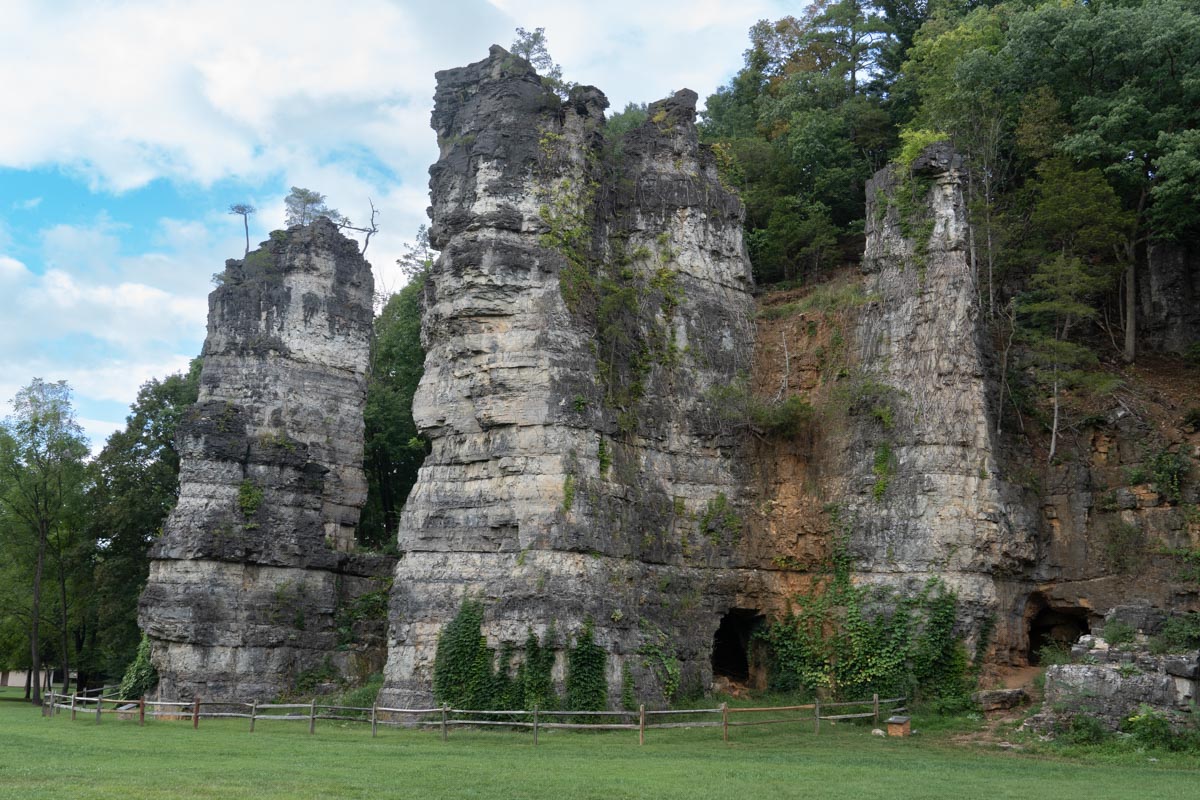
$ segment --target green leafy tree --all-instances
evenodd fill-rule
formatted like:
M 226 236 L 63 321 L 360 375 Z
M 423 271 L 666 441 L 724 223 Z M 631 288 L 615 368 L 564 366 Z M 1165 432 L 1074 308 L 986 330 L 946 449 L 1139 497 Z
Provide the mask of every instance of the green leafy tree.
M 413 398 L 423 373 L 425 353 L 420 340 L 421 316 L 421 298 L 426 280 L 424 272 L 416 272 L 407 285 L 387 301 L 374 323 L 374 342 L 364 419 L 365 423 L 365 468 L 368 479 L 368 496 L 358 534 L 361 543 L 370 547 L 384 547 L 395 538 L 401 509 L 414 484 L 428 447 L 420 437 L 412 413 Z M 428 270 L 429 258 L 419 261 Z
M 1134 218 L 1124 237 L 1124 357 L 1131 361 L 1136 355 L 1136 272 L 1147 242 L 1157 237 L 1175 235 L 1200 223 L 1200 209 L 1187 201 L 1190 176 L 1196 174 L 1194 132 L 1200 124 L 1200 12 L 1194 3 L 1177 0 L 1145 0 L 1141 2 L 1046 3 L 1012 17 L 1003 53 L 1010 67 L 1006 75 L 1013 92 L 1027 91 L 1048 85 L 1062 102 L 1070 129 L 1057 144 L 1058 149 L 1085 164 L 1099 167 Z
M 968 230 L 970 256 L 974 270 L 986 278 L 986 311 L 994 317 L 997 305 L 997 264 L 1003 239 L 998 218 L 1001 194 L 1012 176 L 1012 155 L 1011 140 L 1015 114 L 1013 98 L 1003 81 L 1004 69 L 1000 49 L 1004 41 L 1008 12 L 1004 9 L 979 8 L 964 17 L 940 16 L 928 22 L 914 37 L 900 81 L 921 103 L 905 130 L 927 129 L 945 132 L 966 163 L 967 202 L 972 224 Z
M 723 179 L 739 191 L 747 208 L 747 244 L 757 281 L 766 283 L 812 278 L 839 259 L 843 243 L 849 251 L 860 248 L 855 238 L 861 233 L 865 182 L 884 163 L 896 133 L 884 105 L 884 95 L 867 77 L 876 70 L 876 59 L 887 35 L 872 5 L 858 0 L 825 0 L 812 5 L 803 16 L 760 22 L 751 29 L 745 67 L 729 83 L 709 98 L 701 132 L 717 152 Z
M 1027 356 L 1037 382 L 1049 391 L 1052 405 L 1051 440 L 1048 458 L 1052 462 L 1056 453 L 1057 439 L 1062 417 L 1062 392 L 1068 389 L 1087 386 L 1095 376 L 1090 369 L 1098 363 L 1094 351 L 1089 347 L 1072 341 L 1071 336 L 1079 323 L 1094 319 L 1098 313 L 1089 300 L 1104 289 L 1110 280 L 1108 276 L 1094 273 L 1080 258 L 1060 253 L 1048 258 L 1038 266 L 1031 279 L 1031 288 L 1017 307 L 1023 319 L 1023 335 L 1028 348 Z
M 1094 299 L 1111 289 L 1121 269 L 1117 256 L 1125 231 L 1133 225 L 1132 214 L 1121 209 L 1119 200 L 1098 169 L 1076 170 L 1068 158 L 1059 155 L 1041 163 L 1029 188 L 1036 199 L 1029 214 L 1026 257 L 1035 263 L 1028 291 L 1018 300 L 1019 333 L 1028 347 L 1027 358 L 1037 383 L 1049 392 L 1052 406 L 1050 458 L 1054 458 L 1062 413 L 1061 395 L 1065 389 L 1102 389 L 1109 380 L 1094 370 L 1097 360 L 1093 347 L 1078 342 L 1083 324 L 1096 320 L 1099 315 Z
M 245 237 L 245 254 L 249 255 L 249 247 L 248 218 L 250 214 L 256 213 L 257 209 L 252 205 L 245 203 L 236 203 L 229 206 L 228 213 L 242 216 L 243 218 Z
M 538 27 L 531 32 L 518 26 L 515 30 L 515 37 L 510 47 L 510 52 L 528 61 L 538 72 L 544 84 L 565 100 L 574 84 L 564 81 L 562 67 L 554 61 L 548 50 L 548 43 L 544 27 Z
M 12 403 L 15 412 L 5 419 L 0 435 L 0 503 L 6 507 L 10 533 L 32 545 L 30 621 L 29 628 L 30 667 L 36 677 L 43 666 L 43 586 L 48 556 L 56 538 L 74 521 L 69 516 L 80 507 L 78 501 L 84 489 L 85 463 L 89 449 L 71 405 L 70 390 L 65 382 L 50 383 L 38 378 L 17 393 Z M 41 703 L 40 686 L 34 686 L 31 701 Z
M 326 202 L 326 196 L 313 190 L 293 186 L 285 199 L 285 225 L 289 226 L 300 225 L 306 225 L 314 221 L 319 217 L 326 217 L 336 224 L 341 225 L 349 225 L 349 220 L 337 210 L 329 207 Z
M 860 77 L 877 63 L 877 57 L 886 40 L 884 22 L 873 10 L 870 3 L 859 0 L 817 0 L 808 8 L 813 43 L 822 47 L 831 71 L 839 73 L 850 95 L 857 94 L 861 87 Z

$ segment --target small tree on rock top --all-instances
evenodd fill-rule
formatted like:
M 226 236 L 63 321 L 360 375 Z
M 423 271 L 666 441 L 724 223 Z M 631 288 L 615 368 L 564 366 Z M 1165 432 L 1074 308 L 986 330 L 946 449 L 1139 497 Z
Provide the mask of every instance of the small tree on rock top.
M 285 199 L 285 223 L 288 227 L 295 225 L 307 225 L 319 217 L 325 217 L 338 225 L 349 225 L 349 220 L 337 210 L 329 207 L 326 202 L 326 196 L 315 191 L 293 186 L 289 194 Z
M 530 32 L 521 27 L 515 29 L 516 36 L 509 50 L 514 54 L 525 59 L 538 71 L 544 86 L 552 90 L 564 100 L 574 84 L 563 80 L 562 67 L 553 60 L 548 51 L 545 27 L 539 27 Z

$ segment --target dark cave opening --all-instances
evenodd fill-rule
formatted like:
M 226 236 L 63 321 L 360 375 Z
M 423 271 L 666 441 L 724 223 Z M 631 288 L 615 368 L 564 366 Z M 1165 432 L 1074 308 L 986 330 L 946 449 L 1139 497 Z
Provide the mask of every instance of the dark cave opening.
M 722 618 L 713 638 L 712 659 L 712 669 L 714 677 L 723 676 L 734 681 L 744 682 L 750 679 L 750 643 L 753 635 L 766 617 L 756 609 L 732 608 Z
M 1029 665 L 1034 666 L 1041 664 L 1041 651 L 1043 647 L 1052 646 L 1069 649 L 1081 636 L 1090 633 L 1089 610 L 1081 607 L 1061 605 L 1051 605 L 1042 595 L 1033 595 L 1030 599 L 1025 615 L 1027 623 L 1028 641 L 1028 650 L 1027 657 Z

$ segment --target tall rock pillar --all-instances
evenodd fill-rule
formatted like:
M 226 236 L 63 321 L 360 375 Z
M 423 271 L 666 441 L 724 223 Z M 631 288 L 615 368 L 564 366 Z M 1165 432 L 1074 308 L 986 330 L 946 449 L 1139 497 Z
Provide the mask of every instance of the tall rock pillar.
M 742 241 L 742 206 L 718 179 L 713 155 L 696 139 L 694 93 L 686 91 L 651 105 L 648 121 L 619 139 L 604 134 L 605 97 L 593 87 L 576 87 L 564 102 L 545 86 L 528 63 L 494 46 L 487 60 L 439 74 L 433 121 L 442 153 L 431 171 L 433 242 L 442 252 L 427 281 L 423 334 L 427 350 L 424 378 L 413 402 L 416 421 L 432 448 L 402 514 L 387 666 L 381 703 L 428 703 L 438 634 L 467 598 L 483 602 L 483 633 L 491 647 L 522 649 L 530 630 L 560 655 L 555 675 L 562 678 L 562 652 L 586 626 L 605 651 L 610 703 L 618 701 L 623 683 L 631 681 L 645 697 L 707 683 L 714 632 L 739 589 L 759 578 L 739 571 L 740 491 L 733 460 L 734 437 L 708 410 L 708 392 L 732 385 L 749 364 L 753 333 L 750 271 Z M 655 646 L 672 670 L 636 654 Z
M 163 697 L 249 700 L 272 698 L 306 676 L 369 669 L 370 663 L 352 663 L 365 652 L 337 631 L 339 613 L 358 596 L 383 589 L 391 561 L 349 554 L 367 488 L 362 468 L 363 420 L 372 317 L 373 278 L 355 242 L 342 236 L 330 221 L 321 217 L 310 225 L 273 233 L 271 239 L 241 261 L 229 260 L 220 285 L 211 295 L 199 399 L 180 427 L 180 497 L 153 552 L 149 581 L 140 602 L 140 623 L 151 639 Z
M 849 394 L 863 416 L 875 420 L 856 428 L 844 472 L 848 476 L 844 504 L 852 530 L 850 543 L 861 579 L 916 590 L 926 579 L 939 578 L 959 595 L 967 627 L 973 634 L 1005 621 L 1004 577 L 1016 574 L 1034 558 L 1036 527 L 1017 489 L 1004 479 L 994 429 L 994 384 L 989 380 L 976 281 L 969 258 L 961 160 L 947 144 L 929 147 L 904 175 L 896 166 L 879 172 L 867 185 L 867 240 L 863 266 L 869 303 L 859 325 L 861 375 Z

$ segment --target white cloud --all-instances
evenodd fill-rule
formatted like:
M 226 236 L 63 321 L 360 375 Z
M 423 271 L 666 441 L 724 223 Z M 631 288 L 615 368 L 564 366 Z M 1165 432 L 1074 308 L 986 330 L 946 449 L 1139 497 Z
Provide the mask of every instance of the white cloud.
M 35 376 L 70 382 L 80 416 L 105 425 L 85 425 L 94 442 L 100 442 L 119 423 L 111 409 L 131 403 L 143 382 L 186 368 L 190 357 L 198 353 L 203 339 L 211 273 L 221 267 L 214 253 L 230 251 L 230 237 L 212 235 L 203 221 L 160 219 L 153 239 L 158 248 L 132 256 L 124 255 L 113 223 L 103 213 L 88 225 L 54 224 L 40 233 L 43 269 L 35 272 L 13 257 L 0 255 L 0 315 L 6 322 L 0 329 L 0 374 L 9 380 L 0 383 L 0 402 L 9 399 Z
M 380 231 L 368 250 L 380 290 L 395 290 L 404 282 L 393 264 L 426 216 L 428 165 L 437 155 L 429 124 L 435 71 L 483 59 L 490 44 L 510 45 L 514 26 L 546 26 L 552 54 L 572 80 L 600 86 L 618 110 L 628 101 L 648 101 L 688 85 L 704 97 L 740 66 L 748 29 L 756 20 L 796 10 L 770 0 L 688 0 L 581 2 L 565 0 L 346 0 L 334 4 L 309 0 L 210 0 L 127 0 L 115 2 L 0 0 L 0 81 L 5 87 L 5 117 L 20 123 L 0 125 L 0 168 L 53 168 L 82 178 L 96 192 L 125 192 L 162 179 L 186 187 L 230 180 L 260 189 L 227 200 L 253 202 L 260 210 L 250 221 L 252 248 L 284 219 L 277 183 L 315 188 L 359 224 L 368 221 L 368 197 L 378 207 Z M 67 378 L 75 386 L 81 406 L 106 401 L 131 402 L 141 382 L 184 367 L 202 340 L 210 276 L 244 249 L 241 225 L 221 208 L 200 219 L 162 218 L 152 230 L 123 229 L 103 213 L 87 224 L 57 220 L 40 232 L 41 263 L 12 247 L 11 225 L 0 219 L 0 376 Z M 51 197 L 39 208 L 40 196 L 14 202 L 13 209 L 47 211 Z M 22 385 L 0 383 L 6 398 Z M 102 423 L 108 412 L 87 413 L 87 418 Z
M 11 284 L 26 280 L 31 273 L 23 263 L 17 260 L 7 256 L 0 256 L 0 281 L 4 284 Z
M 319 161 L 346 147 L 362 146 L 421 183 L 426 164 L 411 161 L 432 154 L 432 137 L 427 128 L 435 70 L 483 57 L 493 40 L 508 47 L 516 25 L 547 27 L 552 52 L 572 79 L 601 86 L 620 105 L 629 100 L 650 100 L 688 84 L 706 94 L 740 63 L 746 30 L 756 19 L 780 13 L 769 0 L 666 0 L 654 3 L 620 0 L 599 4 L 556 0 L 490 0 L 496 12 L 488 16 L 478 2 L 447 3 L 436 11 L 424 3 L 353 0 L 337 4 L 260 1 L 77 3 L 69 5 L 10 0 L 0 38 L 0 76 L 6 84 L 6 114 L 22 124 L 0 126 L 0 163 L 20 168 L 54 163 L 77 170 L 98 186 L 120 191 L 140 186 L 157 177 L 206 184 L 226 176 L 260 177 L 292 163 L 299 150 Z M 433 26 L 455 25 L 451 35 Z M 438 21 L 457 10 L 457 19 Z

